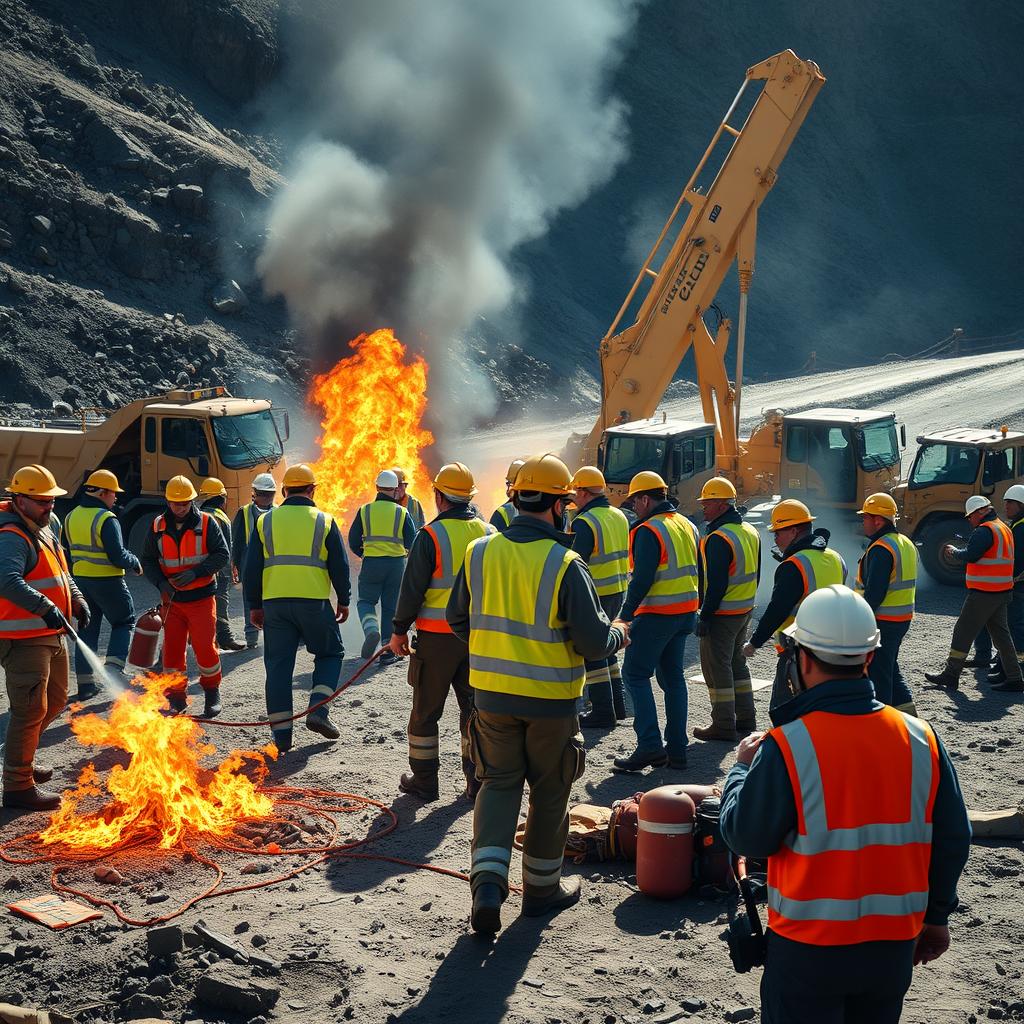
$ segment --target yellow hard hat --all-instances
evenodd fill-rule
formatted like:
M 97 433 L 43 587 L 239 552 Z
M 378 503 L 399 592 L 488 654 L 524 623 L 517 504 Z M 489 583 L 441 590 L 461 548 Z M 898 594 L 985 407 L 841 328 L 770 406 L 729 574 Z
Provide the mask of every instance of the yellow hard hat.
M 658 473 L 651 471 L 642 471 L 634 476 L 630 482 L 628 495 L 630 497 L 640 492 L 658 489 L 663 489 L 667 490 L 668 485 Z
M 786 499 L 779 502 L 772 510 L 770 524 L 768 528 L 771 533 L 788 527 L 812 522 L 817 518 L 810 514 L 809 508 L 801 501 L 794 499 Z
M 577 470 L 572 480 L 572 484 L 573 488 L 600 490 L 606 489 L 606 482 L 604 476 L 598 468 L 591 466 L 584 466 Z
M 298 488 L 307 487 L 316 483 L 315 475 L 311 467 L 307 464 L 300 463 L 292 466 L 289 466 L 284 475 L 282 486 L 288 488 Z
M 714 477 L 705 482 L 699 497 L 700 501 L 717 499 L 734 500 L 737 496 L 737 491 L 731 481 L 723 477 Z
M 436 489 L 446 495 L 457 498 L 461 498 L 467 501 L 473 497 L 477 492 L 473 475 L 467 466 L 461 463 L 455 462 L 443 466 L 433 480 L 433 484 Z
M 201 483 L 199 489 L 199 494 L 204 497 L 216 497 L 214 496 L 227 497 L 227 492 L 226 487 L 220 479 L 213 477 L 207 477 Z
M 407 483 L 407 476 L 405 472 L 402 468 L 398 467 L 392 467 L 390 471 L 394 473 L 398 478 L 400 484 Z
M 92 472 L 85 482 L 86 487 L 113 491 L 119 493 L 123 493 L 123 489 L 119 486 L 119 482 L 115 474 L 108 470 L 101 469 Z
M 862 508 L 857 514 L 862 515 L 869 514 L 883 517 L 895 521 L 898 517 L 898 508 L 896 502 L 890 494 L 882 492 L 869 495 L 864 501 Z
M 191 480 L 182 474 L 168 480 L 165 490 L 165 499 L 170 502 L 182 502 L 191 501 L 197 497 L 197 492 Z
M 509 466 L 506 476 L 506 484 L 511 485 L 514 483 L 519 470 L 524 464 L 524 460 L 516 459 Z
M 64 489 L 59 487 L 52 473 L 46 467 L 36 464 L 19 468 L 14 475 L 8 487 L 8 491 L 13 494 L 19 494 L 31 497 L 57 497 L 69 493 Z
M 533 456 L 526 460 L 519 469 L 512 487 L 518 492 L 534 492 L 566 496 L 572 493 L 572 475 L 564 462 L 552 452 Z

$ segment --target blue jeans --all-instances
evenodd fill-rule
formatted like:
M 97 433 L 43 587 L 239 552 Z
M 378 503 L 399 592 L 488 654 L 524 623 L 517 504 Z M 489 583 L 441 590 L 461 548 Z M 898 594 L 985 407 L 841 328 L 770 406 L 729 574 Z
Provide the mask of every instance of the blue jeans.
M 688 740 L 686 729 L 688 704 L 683 664 L 686 640 L 693 633 L 695 613 L 676 615 L 641 614 L 634 618 L 631 625 L 629 646 L 625 649 L 622 673 L 624 683 L 632 698 L 634 706 L 634 727 L 637 737 L 637 749 L 646 754 L 665 750 L 670 757 L 685 757 Z M 655 676 L 664 694 L 666 717 L 663 745 L 651 683 L 651 676 Z
M 379 644 L 386 646 L 393 631 L 393 621 L 406 560 L 404 556 L 384 557 L 379 556 L 364 558 L 360 571 L 357 590 L 357 609 L 364 636 L 379 630 L 381 639 Z M 380 603 L 381 616 L 378 630 L 377 608 Z
M 333 693 L 339 682 L 344 651 L 340 631 L 330 601 L 279 598 L 264 601 L 264 653 L 268 718 L 272 721 L 290 717 L 293 713 L 292 684 L 298 646 L 301 641 L 314 658 L 309 705 L 313 705 Z M 290 722 L 273 731 L 274 738 L 291 738 L 292 726 Z M 313 714 L 327 718 L 329 704 Z
M 124 577 L 79 577 L 74 578 L 89 605 L 91 615 L 90 624 L 79 632 L 80 637 L 87 646 L 98 654 L 99 639 L 103 618 L 109 622 L 111 629 L 105 659 L 107 663 L 123 668 L 126 661 L 135 619 L 134 605 Z M 92 677 L 92 670 L 79 647 L 75 645 L 75 672 L 79 679 Z
M 882 703 L 895 707 L 901 707 L 912 702 L 913 698 L 898 663 L 900 646 L 910 626 L 910 622 L 879 621 L 877 624 L 880 632 L 881 646 L 876 650 L 868 671 L 874 686 L 876 697 Z

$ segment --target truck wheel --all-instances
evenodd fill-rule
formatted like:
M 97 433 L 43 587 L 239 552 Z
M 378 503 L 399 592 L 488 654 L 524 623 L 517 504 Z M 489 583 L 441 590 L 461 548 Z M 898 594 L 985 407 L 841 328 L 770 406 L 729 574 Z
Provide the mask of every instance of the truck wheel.
M 144 511 L 133 522 L 128 533 L 128 549 L 141 560 L 144 545 L 147 534 L 152 530 L 153 521 L 159 513 L 155 511 Z
M 953 543 L 961 547 L 965 541 L 964 526 L 954 518 L 943 518 L 926 523 L 915 540 L 920 552 L 921 561 L 930 576 L 938 582 L 946 585 L 962 587 L 965 579 L 965 567 L 949 558 L 944 552 L 945 545 Z

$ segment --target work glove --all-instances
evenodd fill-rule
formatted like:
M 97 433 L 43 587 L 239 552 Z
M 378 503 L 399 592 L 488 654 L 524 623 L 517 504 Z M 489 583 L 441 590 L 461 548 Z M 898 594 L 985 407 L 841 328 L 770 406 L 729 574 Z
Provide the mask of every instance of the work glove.
M 694 632 L 697 637 L 706 637 L 710 632 L 710 626 L 703 616 L 698 616 Z
M 67 629 L 69 625 L 64 616 L 58 608 L 51 603 L 41 617 L 47 628 L 57 630 L 63 631 Z
M 192 583 L 196 580 L 197 576 L 195 570 L 187 569 L 170 578 L 174 586 L 179 588 L 184 587 Z
M 88 626 L 91 619 L 91 612 L 88 604 L 84 599 L 73 601 L 72 607 L 73 612 L 78 624 L 79 631 L 84 630 Z
M 262 630 L 264 627 L 264 610 L 262 609 L 251 609 L 249 615 L 249 619 L 252 626 Z

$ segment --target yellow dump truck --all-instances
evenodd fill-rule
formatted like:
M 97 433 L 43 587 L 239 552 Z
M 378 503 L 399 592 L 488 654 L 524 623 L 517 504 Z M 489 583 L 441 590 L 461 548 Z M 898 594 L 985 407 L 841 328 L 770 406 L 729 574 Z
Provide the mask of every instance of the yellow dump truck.
M 124 488 L 120 516 L 131 550 L 140 551 L 146 530 L 155 514 L 164 506 L 163 489 L 172 476 L 185 475 L 197 485 L 206 476 L 220 477 L 227 490 L 228 515 L 250 498 L 252 480 L 260 472 L 271 472 L 279 483 L 285 469 L 284 448 L 289 429 L 287 412 L 273 408 L 270 400 L 234 398 L 224 387 L 189 390 L 174 390 L 160 396 L 140 399 L 111 414 L 97 409 L 83 410 L 75 420 L 48 420 L 31 426 L 0 425 L 0 481 L 6 484 L 19 466 L 36 463 L 46 465 L 70 494 L 58 503 L 57 513 L 62 516 L 78 501 L 86 477 L 98 467 L 114 471 Z

